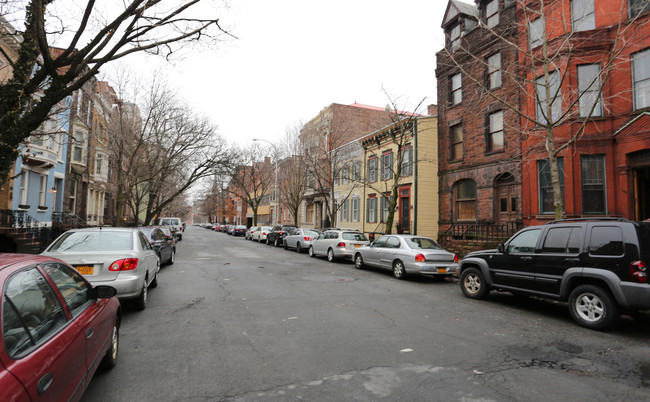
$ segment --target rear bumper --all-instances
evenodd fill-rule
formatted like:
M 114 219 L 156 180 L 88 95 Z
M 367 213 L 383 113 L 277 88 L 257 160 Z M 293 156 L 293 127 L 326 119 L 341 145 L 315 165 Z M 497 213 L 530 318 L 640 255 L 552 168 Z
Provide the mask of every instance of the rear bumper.
M 620 286 L 628 305 L 623 307 L 643 310 L 650 309 L 650 284 L 645 284 L 629 282 L 621 282 Z
M 456 276 L 459 268 L 459 264 L 440 263 L 430 262 L 412 262 L 404 264 L 407 272 L 416 272 L 423 275 L 432 276 L 440 276 L 449 277 Z
M 102 285 L 106 285 L 114 287 L 117 291 L 117 297 L 120 299 L 125 299 L 134 298 L 139 296 L 144 283 L 144 277 L 143 275 L 121 272 L 115 280 L 107 281 L 93 281 L 91 277 L 87 277 L 93 286 Z

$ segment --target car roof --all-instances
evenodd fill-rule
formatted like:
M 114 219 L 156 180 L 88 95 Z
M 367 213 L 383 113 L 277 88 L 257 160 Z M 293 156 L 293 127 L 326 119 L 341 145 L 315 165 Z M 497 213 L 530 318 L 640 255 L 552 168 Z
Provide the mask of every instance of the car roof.
M 9 253 L 0 253 L 0 270 L 16 264 L 20 264 L 26 262 L 30 264 L 42 262 L 55 261 L 61 261 L 58 259 L 53 257 L 40 255 L 31 254 Z
M 80 228 L 70 229 L 69 232 L 92 232 L 105 231 L 128 232 L 133 232 L 137 230 L 139 230 L 139 228 L 133 227 L 92 227 L 88 228 Z

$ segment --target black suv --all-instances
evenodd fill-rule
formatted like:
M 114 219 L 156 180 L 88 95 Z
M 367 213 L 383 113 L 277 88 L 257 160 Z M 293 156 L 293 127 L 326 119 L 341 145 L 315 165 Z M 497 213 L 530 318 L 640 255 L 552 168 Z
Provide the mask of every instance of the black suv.
M 270 233 L 267 234 L 266 243 L 268 245 L 273 245 L 277 247 L 282 246 L 284 242 L 284 239 L 287 235 L 289 230 L 297 229 L 297 227 L 293 225 L 275 225 Z
M 469 253 L 462 261 L 460 267 L 460 286 L 466 297 L 477 299 L 485 298 L 491 290 L 509 291 L 515 294 L 530 295 L 567 301 L 572 318 L 580 325 L 593 329 L 605 329 L 613 325 L 619 317 L 619 309 L 634 311 L 650 309 L 650 282 L 648 278 L 647 264 L 650 260 L 650 222 L 634 222 L 617 218 L 556 220 L 542 226 L 532 226 L 521 230 L 496 250 L 488 250 Z

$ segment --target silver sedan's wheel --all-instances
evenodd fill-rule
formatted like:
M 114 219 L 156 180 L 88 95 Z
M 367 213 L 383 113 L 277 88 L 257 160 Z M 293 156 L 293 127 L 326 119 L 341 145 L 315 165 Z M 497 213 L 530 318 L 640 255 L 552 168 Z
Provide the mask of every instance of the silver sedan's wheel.
M 328 262 L 333 262 L 335 261 L 335 257 L 332 249 L 330 247 L 327 252 L 327 258 Z
M 394 277 L 398 279 L 402 279 L 406 276 L 406 272 L 403 264 L 400 260 L 396 260 L 393 264 L 393 271 Z
M 360 253 L 357 253 L 354 258 L 354 262 L 355 268 L 360 269 L 362 269 L 364 266 L 363 259 Z
M 296 246 L 296 252 L 298 253 L 302 253 L 302 247 L 299 241 Z

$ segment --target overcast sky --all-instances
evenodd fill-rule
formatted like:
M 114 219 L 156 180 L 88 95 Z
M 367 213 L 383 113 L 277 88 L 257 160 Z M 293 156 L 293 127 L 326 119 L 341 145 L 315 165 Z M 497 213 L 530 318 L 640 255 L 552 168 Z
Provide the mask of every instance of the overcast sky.
M 230 8 L 219 14 L 222 24 L 233 28 L 232 32 L 237 38 L 214 50 L 194 53 L 165 70 L 171 81 L 176 84 L 182 96 L 219 126 L 219 131 L 228 141 L 244 145 L 254 138 L 262 138 L 274 142 L 279 141 L 288 128 L 308 121 L 331 103 L 350 104 L 355 102 L 376 106 L 386 106 L 389 101 L 382 88 L 405 110 L 411 110 L 426 97 L 420 112 L 426 112 L 426 105 L 436 103 L 435 53 L 443 47 L 443 33 L 440 27 L 448 1 L 434 0 L 336 0 L 325 1 L 303 0 L 244 0 L 230 2 Z

